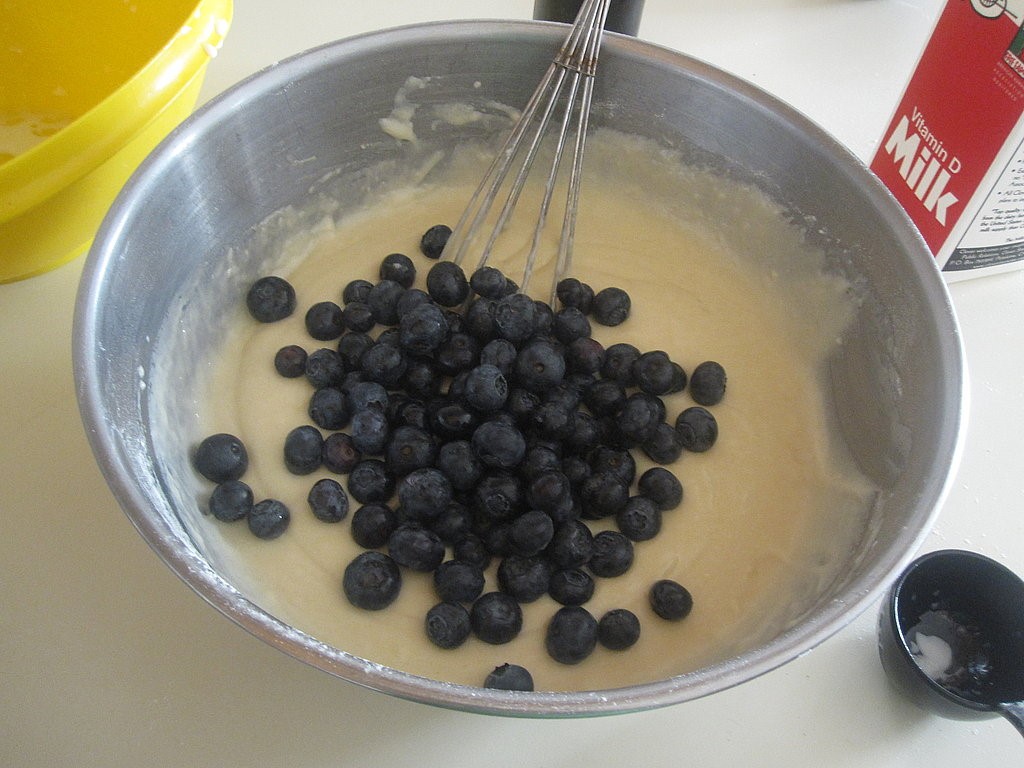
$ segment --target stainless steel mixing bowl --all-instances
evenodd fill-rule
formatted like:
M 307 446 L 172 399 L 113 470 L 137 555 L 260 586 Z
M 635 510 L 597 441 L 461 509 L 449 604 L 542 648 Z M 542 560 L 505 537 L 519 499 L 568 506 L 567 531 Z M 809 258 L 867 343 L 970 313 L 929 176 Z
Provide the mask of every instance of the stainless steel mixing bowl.
M 350 181 L 367 168 L 410 162 L 409 146 L 383 133 L 378 120 L 392 113 L 396 96 L 410 76 L 432 78 L 420 98 L 523 105 L 560 42 L 564 28 L 540 23 L 469 22 L 408 27 L 346 40 L 299 55 L 241 83 L 191 117 L 154 152 L 125 187 L 96 237 L 81 283 L 74 332 L 74 360 L 81 411 L 95 454 L 119 502 L 145 539 L 180 577 L 220 611 L 275 647 L 347 680 L 406 698 L 467 710 L 537 716 L 565 716 L 638 710 L 693 699 L 753 678 L 813 648 L 870 605 L 911 558 L 929 528 L 945 492 L 960 449 L 966 387 L 961 340 L 945 287 L 920 237 L 882 185 L 840 145 L 796 112 L 742 81 L 679 54 L 628 38 L 608 36 L 598 79 L 594 123 L 645 136 L 700 164 L 756 184 L 781 204 L 826 251 L 832 267 L 850 277 L 864 296 L 858 315 L 828 367 L 837 421 L 855 459 L 881 492 L 858 547 L 846 554 L 840 577 L 822 589 L 796 626 L 735 659 L 657 682 L 609 691 L 516 694 L 445 684 L 367 662 L 289 627 L 261 608 L 258 592 L 245 594 L 229 579 L 225 556 L 198 517 L 193 497 L 180 487 L 187 441 L 173 430 L 190 412 L 190 370 L 213 346 L 242 286 L 265 271 L 275 238 L 284 236 L 272 213 L 300 203 L 299 224 L 321 215 L 319 200 L 344 206 L 361 186 Z M 434 142 L 449 146 L 480 126 L 438 131 L 414 125 Z M 186 354 L 169 358 L 160 340 L 187 338 Z

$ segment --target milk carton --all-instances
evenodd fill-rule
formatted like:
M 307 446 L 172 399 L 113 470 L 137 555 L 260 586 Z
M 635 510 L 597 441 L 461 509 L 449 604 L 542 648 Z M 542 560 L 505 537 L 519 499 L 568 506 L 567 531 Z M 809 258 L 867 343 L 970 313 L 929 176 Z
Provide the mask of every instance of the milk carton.
M 948 0 L 870 165 L 910 214 L 949 281 L 1024 267 L 1024 49 L 1024 0 Z

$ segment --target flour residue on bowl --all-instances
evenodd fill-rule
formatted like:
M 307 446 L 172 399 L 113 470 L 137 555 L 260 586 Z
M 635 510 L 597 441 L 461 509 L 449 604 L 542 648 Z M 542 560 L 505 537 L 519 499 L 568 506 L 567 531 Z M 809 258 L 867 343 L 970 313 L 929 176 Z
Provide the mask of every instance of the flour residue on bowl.
M 0 164 L 29 150 L 64 128 L 71 122 L 70 118 L 22 112 L 15 114 L 0 114 Z
M 429 575 L 407 573 L 401 596 L 386 612 L 370 613 L 353 608 L 341 595 L 341 573 L 358 550 L 345 522 L 331 526 L 313 519 L 305 500 L 311 484 L 328 472 L 297 478 L 284 469 L 280 450 L 287 431 L 307 421 L 308 383 L 278 377 L 271 363 L 276 350 L 289 343 L 318 348 L 302 328 L 305 309 L 316 301 L 337 300 L 351 278 L 375 279 L 381 258 L 395 251 L 411 255 L 424 275 L 430 263 L 417 256 L 418 238 L 433 223 L 454 223 L 481 174 L 488 155 L 467 148 L 430 165 L 419 184 L 384 191 L 363 208 L 323 212 L 314 235 L 307 229 L 262 258 L 265 271 L 285 275 L 296 288 L 300 307 L 291 319 L 260 327 L 233 310 L 197 379 L 186 416 L 170 414 L 178 435 L 193 429 L 188 441 L 161 446 L 183 452 L 203 435 L 224 430 L 239 435 L 251 451 L 247 479 L 258 497 L 278 497 L 292 509 L 292 526 L 278 541 L 256 541 L 242 524 L 227 526 L 195 513 L 185 524 L 229 581 L 267 611 L 320 640 L 368 660 L 435 679 L 477 685 L 491 668 L 507 661 L 530 667 L 539 689 L 578 690 L 611 688 L 665 678 L 728 660 L 776 637 L 799 619 L 834 581 L 866 524 L 875 490 L 851 462 L 834 430 L 823 362 L 834 352 L 858 306 L 855 294 L 772 202 L 754 188 L 679 164 L 675 157 L 646 141 L 598 130 L 590 140 L 573 273 L 598 288 L 616 284 L 630 291 L 635 311 L 623 326 L 594 330 L 601 343 L 631 342 L 642 349 L 662 349 L 689 370 L 705 359 L 719 360 L 730 374 L 727 396 L 714 410 L 722 430 L 718 444 L 706 454 L 687 454 L 673 468 L 685 486 L 683 505 L 666 514 L 660 536 L 637 545 L 634 568 L 618 579 L 600 579 L 588 609 L 597 617 L 616 606 L 634 610 L 643 622 L 641 641 L 626 653 L 599 649 L 579 666 L 560 665 L 545 655 L 543 637 L 547 621 L 556 606 L 547 596 L 525 606 L 523 634 L 507 646 L 492 646 L 472 638 L 460 649 L 445 652 L 429 644 L 423 633 L 424 613 L 435 601 Z M 694 614 L 679 624 L 658 620 L 646 604 L 646 589 L 658 578 L 674 578 L 692 591 Z M 513 222 L 493 263 L 508 268 L 519 264 L 529 235 Z M 183 494 L 201 504 L 209 490 L 178 462 Z M 275 216 L 273 226 L 282 233 L 307 218 L 298 210 Z M 666 397 L 670 420 L 692 401 L 683 393 Z M 545 297 L 551 258 L 538 265 L 535 289 Z M 197 320 L 184 314 L 179 327 L 199 328 Z M 182 361 L 188 346 L 177 338 Z
M 427 131 L 433 133 L 440 125 L 459 127 L 478 125 L 490 130 L 496 125 L 517 120 L 520 114 L 518 109 L 494 100 L 485 100 L 478 104 L 460 101 L 421 102 L 414 97 L 417 92 L 426 91 L 435 78 L 410 76 L 396 92 L 392 109 L 388 115 L 379 119 L 378 124 L 384 133 L 400 142 L 419 143 L 419 138 L 414 121 L 418 113 L 425 114 L 422 119 Z

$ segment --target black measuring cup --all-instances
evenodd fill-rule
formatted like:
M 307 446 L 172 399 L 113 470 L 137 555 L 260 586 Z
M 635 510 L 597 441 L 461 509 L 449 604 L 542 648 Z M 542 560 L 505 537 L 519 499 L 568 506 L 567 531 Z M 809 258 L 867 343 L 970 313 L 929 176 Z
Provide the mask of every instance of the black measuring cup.
M 879 624 L 879 651 L 883 667 L 896 689 L 919 705 L 950 719 L 975 720 L 1002 715 L 1024 735 L 1024 581 L 1006 567 L 983 555 L 962 550 L 943 550 L 926 554 L 914 561 L 893 584 L 881 609 Z
M 611 0 L 605 25 L 605 29 L 634 36 L 638 33 L 645 0 Z M 533 18 L 537 20 L 556 21 L 567 23 L 572 23 L 580 9 L 583 0 L 535 0 Z

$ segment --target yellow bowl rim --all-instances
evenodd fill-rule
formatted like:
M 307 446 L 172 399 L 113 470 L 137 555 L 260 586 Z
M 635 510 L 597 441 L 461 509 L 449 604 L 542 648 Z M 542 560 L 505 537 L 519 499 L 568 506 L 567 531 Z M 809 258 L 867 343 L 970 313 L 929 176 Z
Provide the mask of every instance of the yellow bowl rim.
M 199 0 L 183 19 L 182 25 L 139 70 L 99 102 L 52 136 L 0 165 L 0 224 L 17 216 L 75 182 L 110 158 L 171 101 L 176 93 L 203 69 L 222 44 L 232 20 L 233 0 Z M 145 84 L 160 80 L 161 73 L 175 71 L 172 67 L 178 67 L 173 81 L 179 86 L 162 88 L 141 101 L 136 94 Z M 109 128 L 97 130 L 105 122 Z

